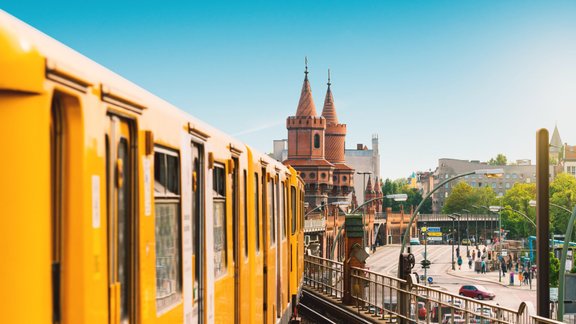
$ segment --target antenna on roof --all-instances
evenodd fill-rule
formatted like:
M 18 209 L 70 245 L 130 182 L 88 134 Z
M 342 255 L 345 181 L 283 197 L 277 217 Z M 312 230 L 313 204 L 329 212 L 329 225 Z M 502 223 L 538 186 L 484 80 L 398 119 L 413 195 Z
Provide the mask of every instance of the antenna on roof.
M 328 70 L 328 82 L 327 84 L 329 88 L 331 84 L 330 69 L 328 69 Z
M 308 70 L 308 63 L 307 56 L 305 56 L 305 73 L 306 79 L 308 74 L 309 73 Z

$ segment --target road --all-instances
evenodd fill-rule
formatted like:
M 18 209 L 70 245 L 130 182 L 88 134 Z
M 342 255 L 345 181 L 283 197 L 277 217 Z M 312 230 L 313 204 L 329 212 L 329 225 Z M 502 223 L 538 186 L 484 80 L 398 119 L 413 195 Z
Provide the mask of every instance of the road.
M 514 309 L 518 309 L 519 305 L 524 301 L 529 301 L 536 306 L 536 286 L 534 283 L 531 291 L 527 286 L 518 287 L 520 286 L 509 287 L 505 285 L 508 283 L 508 277 L 502 278 L 502 284 L 498 283 L 498 273 L 494 272 L 483 275 L 479 275 L 468 269 L 467 261 L 465 257 L 466 253 L 466 247 L 461 246 L 461 253 L 464 257 L 464 263 L 461 271 L 456 264 L 456 271 L 451 271 L 451 256 L 452 250 L 450 245 L 429 245 L 427 249 L 428 251 L 428 258 L 432 263 L 427 275 L 433 278 L 433 287 L 457 294 L 461 285 L 468 284 L 479 284 L 496 294 L 495 300 L 486 302 Z M 388 245 L 380 248 L 366 260 L 369 270 L 396 277 L 397 275 L 397 266 L 399 257 L 400 245 Z M 420 262 L 423 258 L 424 246 L 411 246 L 416 262 L 413 270 L 424 275 L 424 271 L 421 267 Z

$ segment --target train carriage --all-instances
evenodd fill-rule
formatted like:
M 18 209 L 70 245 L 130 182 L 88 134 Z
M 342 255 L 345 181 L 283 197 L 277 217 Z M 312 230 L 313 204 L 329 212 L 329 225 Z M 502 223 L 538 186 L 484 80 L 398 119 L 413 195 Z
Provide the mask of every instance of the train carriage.
M 295 170 L 253 150 L 245 144 L 185 113 L 0 10 L 0 147 L 4 155 L 0 162 L 0 178 L 2 182 L 0 236 L 2 266 L 0 276 L 5 298 L 1 307 L 4 323 L 284 323 L 290 320 L 302 285 L 303 259 L 303 184 Z

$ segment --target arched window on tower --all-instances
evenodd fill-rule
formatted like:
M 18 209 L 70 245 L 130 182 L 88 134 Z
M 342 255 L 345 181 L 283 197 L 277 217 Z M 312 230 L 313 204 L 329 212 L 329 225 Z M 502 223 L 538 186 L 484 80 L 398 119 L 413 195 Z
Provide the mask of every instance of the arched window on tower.
M 319 134 L 315 134 L 314 137 L 314 148 L 318 149 L 319 147 L 320 149 L 320 138 Z

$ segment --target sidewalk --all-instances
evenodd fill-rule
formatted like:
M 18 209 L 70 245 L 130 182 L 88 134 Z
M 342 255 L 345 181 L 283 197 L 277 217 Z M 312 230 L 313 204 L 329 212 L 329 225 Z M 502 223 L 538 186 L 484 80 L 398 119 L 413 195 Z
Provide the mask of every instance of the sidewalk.
M 445 272 L 449 275 L 456 277 L 498 284 L 502 286 L 515 289 L 526 290 L 530 290 L 530 284 L 524 284 L 520 285 L 520 282 L 517 273 L 514 273 L 514 285 L 510 285 L 510 271 L 502 275 L 501 282 L 499 280 L 499 271 L 491 271 L 484 274 L 475 272 L 473 266 L 470 270 L 467 264 L 463 264 L 461 270 L 458 270 L 458 266 L 456 264 L 456 270 L 449 269 Z M 536 279 L 532 279 L 532 290 L 536 290 Z

